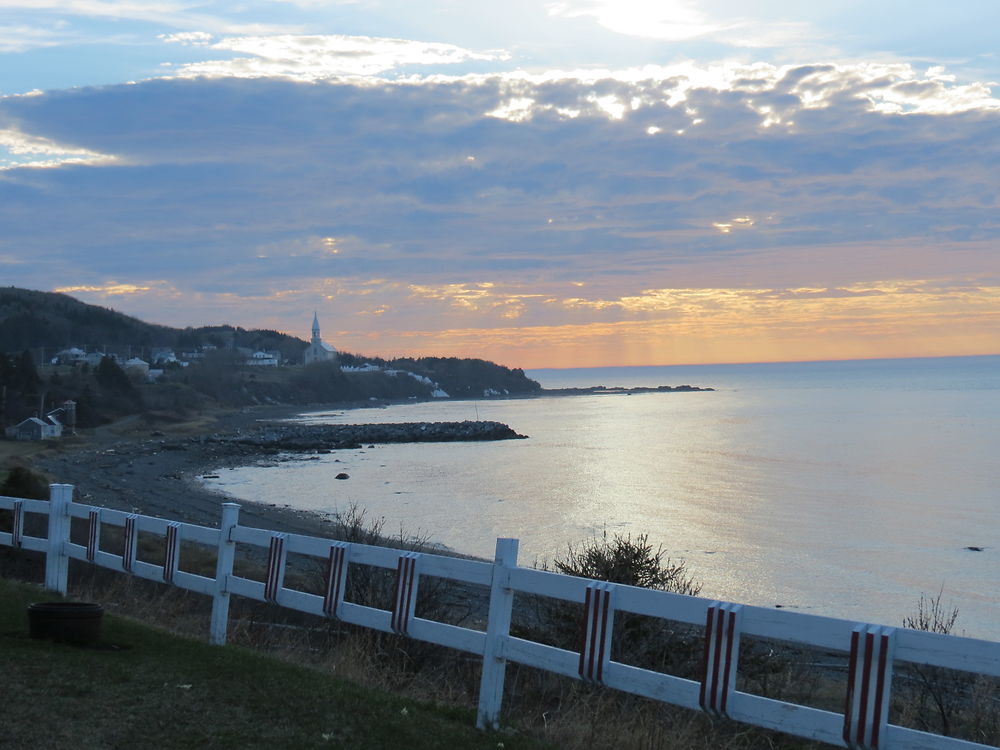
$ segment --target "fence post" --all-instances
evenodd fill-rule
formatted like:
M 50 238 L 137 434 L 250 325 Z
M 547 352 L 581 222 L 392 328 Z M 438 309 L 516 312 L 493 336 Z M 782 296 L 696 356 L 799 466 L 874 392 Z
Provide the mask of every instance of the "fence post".
M 502 699 L 506 664 L 505 648 L 510 628 L 513 603 L 513 590 L 509 587 L 511 570 L 517 567 L 518 539 L 502 538 L 497 540 L 491 587 L 489 610 L 478 706 L 477 727 L 482 730 L 499 728 L 499 718 Z
M 232 539 L 232 531 L 238 524 L 240 505 L 235 503 L 223 503 L 216 571 L 216 583 L 212 609 L 210 631 L 210 643 L 223 646 L 226 642 L 230 595 L 228 588 L 228 579 L 232 575 L 235 556 L 235 543 Z
M 48 531 L 48 539 L 45 568 L 45 589 L 63 595 L 67 594 L 68 567 L 69 559 L 66 554 L 65 545 L 69 541 L 70 523 L 68 507 L 72 501 L 73 485 L 65 484 L 50 484 Z

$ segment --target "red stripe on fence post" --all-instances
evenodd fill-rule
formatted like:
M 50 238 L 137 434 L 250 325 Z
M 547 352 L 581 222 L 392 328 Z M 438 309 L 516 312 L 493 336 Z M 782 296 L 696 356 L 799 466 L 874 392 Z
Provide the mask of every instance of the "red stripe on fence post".
M 599 683 L 603 681 L 604 664 L 610 659 L 610 645 L 613 627 L 613 612 L 612 593 L 615 585 L 605 582 L 588 585 L 585 594 L 582 633 L 578 671 L 581 678 Z
M 122 567 L 125 572 L 132 572 L 136 556 L 137 538 L 137 520 L 138 516 L 135 514 L 130 514 L 125 518 L 123 538 Z
M 711 633 L 714 631 L 714 624 L 718 611 L 717 607 L 713 604 L 708 607 L 706 613 L 706 628 L 703 651 L 703 661 L 702 678 L 699 693 L 699 704 L 703 710 L 709 711 L 708 695 L 709 675 L 713 669 L 712 658 L 713 654 Z
M 11 532 L 12 540 L 12 546 L 19 549 L 23 543 L 23 501 L 18 500 L 13 503 L 12 512 L 12 528 Z
M 710 693 L 710 709 L 715 712 L 719 712 L 720 708 L 719 694 L 720 690 L 720 676 L 723 670 L 722 655 L 725 638 L 727 613 L 723 610 L 716 619 L 715 629 L 712 635 L 714 641 L 713 668 L 711 676 L 712 682 L 712 689 Z
M 86 559 L 90 562 L 94 563 L 99 546 L 100 530 L 100 510 L 91 510 L 88 514 L 88 536 L 86 554 Z
M 418 553 L 410 552 L 400 556 L 397 566 L 397 577 L 393 608 L 391 618 L 391 629 L 398 633 L 406 635 L 413 615 L 413 610 L 416 598 L 416 591 L 418 583 L 417 564 L 419 557 Z
M 843 738 L 849 746 L 861 750 L 878 750 L 881 737 L 887 724 L 893 662 L 894 638 L 895 628 L 862 624 L 855 627 L 851 633 L 849 669 L 845 705 Z
M 889 671 L 889 662 L 888 657 L 890 649 L 889 636 L 883 632 L 880 636 L 880 644 L 877 671 L 877 678 L 875 702 L 871 735 L 871 746 L 877 748 L 879 744 L 879 740 L 882 726 L 885 722 L 882 716 L 888 697 L 886 687 L 886 680 L 891 678 Z
M 584 677 L 586 672 L 586 649 L 588 641 L 588 634 L 589 614 L 591 610 L 594 592 L 593 587 L 589 586 L 585 589 L 584 608 L 583 615 L 581 621 L 579 643 L 580 641 L 578 671 L 580 677 Z
M 180 524 L 177 522 L 171 522 L 167 524 L 165 544 L 165 552 L 163 570 L 163 580 L 168 583 L 173 583 L 174 574 L 177 570 L 179 561 L 179 534 Z
M 274 534 L 270 540 L 264 596 L 266 601 L 274 603 L 283 584 L 286 555 L 285 546 L 286 534 Z
M 726 635 L 726 658 L 723 673 L 723 678 L 721 702 L 721 713 L 725 715 L 728 707 L 728 699 L 731 693 L 731 680 L 735 675 L 737 664 L 735 660 L 738 640 L 737 623 L 738 611 L 728 611 L 728 625 Z
M 347 555 L 348 547 L 347 543 L 339 542 L 331 544 L 328 559 L 325 582 L 325 591 L 323 609 L 324 614 L 331 617 L 337 617 L 339 608 L 344 598 L 347 569 Z
M 729 698 L 734 688 L 735 673 L 737 668 L 741 633 L 740 624 L 742 605 L 716 602 L 707 607 L 702 677 L 699 693 L 699 704 L 705 712 L 723 716 L 727 715 Z
M 858 715 L 857 730 L 855 740 L 859 745 L 863 745 L 866 737 L 866 729 L 868 725 L 869 713 L 869 697 L 874 647 L 874 634 L 869 630 L 863 634 L 863 650 L 860 704 L 860 710 Z

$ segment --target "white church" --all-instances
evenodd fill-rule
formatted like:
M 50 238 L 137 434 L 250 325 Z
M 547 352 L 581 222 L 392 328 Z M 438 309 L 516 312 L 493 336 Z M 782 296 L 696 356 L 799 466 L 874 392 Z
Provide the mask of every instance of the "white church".
M 314 362 L 335 362 L 337 358 L 337 350 L 332 346 L 326 343 L 322 339 L 317 315 L 314 311 L 314 320 L 312 326 L 312 335 L 311 342 L 304 352 L 304 364 L 308 365 Z

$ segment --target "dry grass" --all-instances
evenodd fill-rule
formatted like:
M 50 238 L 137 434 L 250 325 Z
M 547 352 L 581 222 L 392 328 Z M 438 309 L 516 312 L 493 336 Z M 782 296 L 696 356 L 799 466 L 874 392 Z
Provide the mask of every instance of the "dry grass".
M 803 750 L 824 747 L 818 744 L 709 717 L 699 713 L 627 695 L 513 663 L 508 668 L 504 705 L 504 725 L 565 750 L 594 750 L 632 748 L 639 750 L 698 749 L 729 750 Z M 229 643 L 270 654 L 287 662 L 312 667 L 365 688 L 389 692 L 408 700 L 445 704 L 471 711 L 476 708 L 480 671 L 478 658 L 391 634 L 377 632 L 286 610 L 274 605 L 233 598 L 231 609 Z M 102 602 L 108 610 L 149 621 L 175 632 L 206 638 L 211 600 L 185 591 L 90 567 L 74 581 L 73 591 L 80 597 Z
M 703 714 L 631 696 L 512 663 L 508 668 L 504 704 L 504 724 L 566 750 L 640 749 L 797 750 L 826 746 L 713 718 Z M 372 631 L 254 601 L 233 598 L 230 616 L 230 642 L 279 657 L 283 661 L 316 668 L 366 688 L 390 691 L 409 700 L 430 701 L 475 710 L 481 665 L 474 657 L 391 634 Z M 1000 744 L 1000 707 L 997 681 L 944 670 L 920 669 L 899 665 L 895 680 L 891 722 L 927 731 L 947 733 L 984 744 Z M 741 656 L 739 690 L 834 711 L 842 710 L 846 669 L 845 655 L 824 653 L 764 639 L 746 638 Z M 77 596 L 101 602 L 107 609 L 204 640 L 207 634 L 211 601 L 207 597 L 74 562 L 71 566 L 71 589 Z M 643 622 L 635 630 L 650 640 L 650 655 L 670 653 L 656 668 L 690 678 L 698 674 L 699 632 L 652 633 Z M 386 607 L 389 579 L 372 570 L 367 589 L 353 591 L 348 598 Z M 213 575 L 214 550 L 185 550 L 185 569 Z M 362 516 L 344 526 L 359 542 L 372 529 Z M 7 561 L 20 565 L 19 574 L 40 580 L 40 565 L 32 572 L 20 553 Z M 262 581 L 264 570 L 250 561 L 243 561 L 240 574 Z M 316 586 L 308 570 L 288 572 L 301 577 L 295 586 L 310 591 Z M 421 585 L 431 609 L 445 592 Z M 155 563 L 163 550 L 154 543 L 139 555 Z M 671 647 L 654 647 L 653 639 L 668 638 Z M 556 641 L 575 628 L 556 628 Z
M 36 588 L 0 581 L 0 647 L 4 656 L 4 698 L 0 731 L 0 747 L 62 750 L 127 748 L 259 748 L 267 750 L 342 747 L 377 750 L 405 747 L 415 750 L 451 750 L 458 747 L 491 750 L 497 746 L 496 738 L 479 734 L 472 726 L 472 713 L 391 696 L 338 679 L 315 668 L 303 668 L 245 648 L 216 648 L 194 639 L 184 638 L 117 616 L 105 616 L 99 643 L 86 647 L 34 640 L 27 637 L 24 608 L 41 593 Z M 541 743 L 525 736 L 504 736 L 505 747 L 541 750 Z

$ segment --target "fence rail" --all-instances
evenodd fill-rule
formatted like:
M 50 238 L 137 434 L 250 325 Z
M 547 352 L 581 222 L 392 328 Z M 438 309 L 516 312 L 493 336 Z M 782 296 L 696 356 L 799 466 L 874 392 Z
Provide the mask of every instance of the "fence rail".
M 66 594 L 69 559 L 184 588 L 213 598 L 209 640 L 218 645 L 226 642 L 230 596 L 235 595 L 457 649 L 483 658 L 477 725 L 482 729 L 499 727 L 506 663 L 515 662 L 634 694 L 836 746 L 877 750 L 953 750 L 992 747 L 888 723 L 894 665 L 899 662 L 940 667 L 1000 678 L 1000 643 L 719 601 L 579 578 L 517 565 L 518 541 L 498 538 L 494 562 L 476 561 L 239 526 L 239 505 L 225 502 L 218 529 L 75 503 L 72 485 L 52 484 L 48 501 L 0 497 L 0 509 L 9 511 L 10 531 L 0 531 L 0 545 L 45 553 L 45 589 Z M 773 699 L 735 689 L 742 637 L 764 638 L 842 653 L 848 662 L 843 714 Z M 703 670 L 698 682 L 612 660 L 613 621 L 617 613 L 631 613 L 704 628 Z M 515 592 L 582 605 L 581 644 L 577 652 L 513 636 L 510 632 Z M 429 576 L 483 587 L 490 592 L 484 630 L 418 617 L 414 611 L 421 579 Z M 353 566 L 388 569 L 394 581 L 391 609 L 386 610 L 345 600 L 346 585 Z M 318 595 L 286 586 L 285 571 L 289 553 L 316 559 L 323 567 L 323 591 Z M 182 541 L 217 548 L 215 578 L 181 570 Z M 264 582 L 235 575 L 236 544 L 256 546 L 267 563 Z M 163 559 L 159 564 L 137 559 L 139 533 L 163 539 Z M 28 514 L 47 516 L 47 538 L 24 533 Z M 114 552 L 101 547 L 101 531 L 106 527 L 120 528 L 121 546 Z M 71 519 L 80 519 L 88 531 L 85 544 L 70 541 Z

